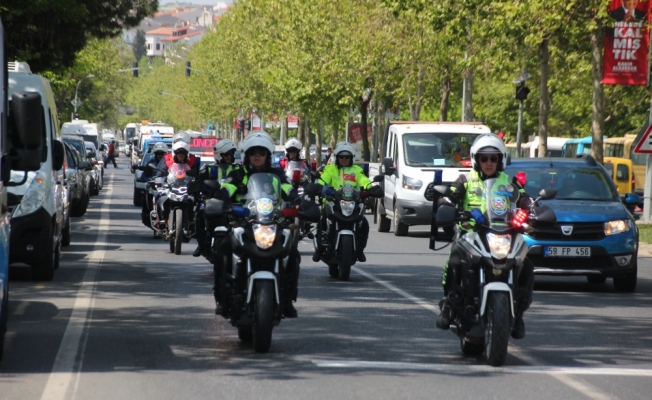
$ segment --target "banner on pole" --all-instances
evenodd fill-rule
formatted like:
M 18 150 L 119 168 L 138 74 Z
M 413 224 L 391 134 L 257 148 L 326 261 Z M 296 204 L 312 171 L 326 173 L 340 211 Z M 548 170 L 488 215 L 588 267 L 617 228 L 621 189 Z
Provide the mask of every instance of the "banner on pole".
M 299 118 L 298 116 L 290 115 L 288 115 L 287 118 L 287 125 L 288 129 L 296 129 L 298 128 Z
M 364 160 L 363 155 L 363 151 L 362 136 L 363 128 L 361 123 L 348 123 L 348 140 L 355 152 L 353 156 L 353 162 L 361 162 Z M 367 126 L 367 137 L 371 139 L 373 135 L 372 124 L 368 123 Z
M 614 27 L 605 27 L 606 32 L 604 40 L 604 62 L 602 83 L 616 85 L 647 85 L 648 69 L 649 30 L 645 25 L 650 17 L 650 7 L 652 1 L 624 0 L 611 0 L 608 10 L 609 15 L 614 19 Z

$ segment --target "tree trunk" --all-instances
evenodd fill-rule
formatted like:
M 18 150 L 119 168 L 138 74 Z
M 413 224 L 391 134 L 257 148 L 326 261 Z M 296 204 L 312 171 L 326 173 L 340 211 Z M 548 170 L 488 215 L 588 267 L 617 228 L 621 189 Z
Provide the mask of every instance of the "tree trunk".
M 304 139 L 304 116 L 300 114 L 299 115 L 299 120 L 297 124 L 298 129 L 296 138 L 302 143 L 304 142 L 303 137 Z M 286 142 L 289 138 L 289 135 L 288 133 L 286 140 Z
M 450 98 L 451 85 L 450 75 L 445 75 L 442 81 L 441 88 L 441 92 L 442 96 L 440 104 L 440 121 L 443 122 L 448 120 L 448 114 Z
M 316 136 L 316 166 L 319 167 L 322 165 L 321 160 L 322 136 L 323 138 L 323 123 L 324 122 L 320 121 L 317 131 Z
M 420 121 L 420 113 L 422 105 L 424 88 L 423 80 L 425 72 L 425 70 L 423 67 L 419 67 L 417 79 L 416 92 L 416 97 L 414 103 L 410 105 L 411 121 Z
M 371 100 L 373 95 L 373 91 L 370 91 L 369 96 L 366 100 L 360 99 L 361 108 L 362 130 L 361 137 L 362 135 L 363 153 L 363 160 L 368 162 L 370 158 L 370 152 L 368 136 L 367 131 L 367 118 L 368 112 L 367 108 Z
M 592 155 L 598 163 L 603 163 L 603 146 L 604 124 L 604 89 L 601 82 L 603 71 L 603 60 L 602 56 L 603 50 L 603 39 L 604 34 L 602 24 L 599 20 L 598 26 L 591 34 L 592 75 L 593 87 L 592 112 Z
M 386 110 L 385 105 L 385 101 L 381 99 L 378 102 L 377 110 L 378 118 L 378 127 L 377 129 L 379 162 L 382 162 L 384 155 L 384 142 L 386 125 L 385 120 L 385 116 Z
M 549 75 L 549 56 L 548 39 L 544 39 L 540 44 L 539 49 L 540 71 L 540 100 L 539 123 L 539 128 L 538 132 L 539 140 L 539 144 L 538 157 L 546 157 L 547 153 L 548 121 L 550 106 L 550 100 L 548 87 Z
M 333 121 L 330 146 L 334 151 L 336 145 L 338 142 L 338 125 L 337 121 Z
M 463 121 L 468 122 L 474 121 L 474 115 L 472 103 L 473 85 L 473 69 L 469 68 L 466 72 L 465 76 L 464 93 L 463 116 Z
M 303 142 L 304 144 L 304 159 L 310 161 L 310 122 L 308 117 L 306 115 L 305 120 L 305 125 L 303 134 L 304 134 Z

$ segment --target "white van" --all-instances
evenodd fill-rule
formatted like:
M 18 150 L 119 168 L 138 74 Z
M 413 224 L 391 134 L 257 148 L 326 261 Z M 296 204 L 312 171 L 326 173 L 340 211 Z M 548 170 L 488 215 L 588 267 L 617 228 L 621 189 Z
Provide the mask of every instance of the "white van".
M 387 128 L 382 149 L 383 160 L 381 172 L 385 174 L 384 183 L 384 198 L 378 200 L 376 207 L 376 221 L 379 232 L 389 232 L 392 219 L 395 225 L 394 236 L 406 236 L 411 225 L 430 225 L 432 217 L 432 198 L 427 199 L 429 186 L 434 180 L 435 170 L 442 170 L 442 184 L 452 184 L 460 175 L 471 171 L 470 147 L 478 135 L 492 132 L 489 128 L 479 123 L 447 122 L 391 122 Z M 379 165 L 369 164 L 370 178 L 373 178 L 373 171 L 379 169 Z
M 562 157 L 562 150 L 564 143 L 570 138 L 547 137 L 547 157 Z M 533 140 L 522 145 L 521 148 L 522 157 L 527 158 L 534 158 L 538 157 L 539 151 L 539 142 L 540 144 L 539 136 L 536 136 Z
M 8 188 L 8 204 L 11 214 L 10 263 L 28 263 L 32 269 L 32 278 L 36 280 L 52 280 L 53 271 L 58 267 L 65 213 L 64 188 L 65 182 L 63 167 L 64 152 L 61 137 L 55 99 L 48 80 L 31 72 L 25 63 L 9 63 L 9 96 L 15 92 L 36 92 L 40 94 L 45 120 L 45 126 L 41 156 L 41 166 L 39 171 L 26 173 L 11 170 L 11 181 L 24 183 Z

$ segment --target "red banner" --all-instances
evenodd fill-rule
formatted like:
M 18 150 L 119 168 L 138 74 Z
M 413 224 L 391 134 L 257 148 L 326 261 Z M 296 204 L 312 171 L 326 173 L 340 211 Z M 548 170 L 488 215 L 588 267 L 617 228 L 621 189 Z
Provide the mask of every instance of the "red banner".
M 363 148 L 362 141 L 362 133 L 363 131 L 361 123 L 348 123 L 348 141 L 351 145 L 355 152 L 353 162 L 363 162 L 363 156 L 362 152 Z M 367 134 L 368 138 L 371 138 L 373 133 L 372 130 L 372 124 L 368 122 L 367 127 Z
M 648 64 L 649 30 L 645 26 L 650 16 L 650 1 L 626 0 L 612 0 L 607 12 L 614 20 L 613 28 L 607 27 L 604 42 L 604 51 L 603 84 L 626 85 L 647 85 Z

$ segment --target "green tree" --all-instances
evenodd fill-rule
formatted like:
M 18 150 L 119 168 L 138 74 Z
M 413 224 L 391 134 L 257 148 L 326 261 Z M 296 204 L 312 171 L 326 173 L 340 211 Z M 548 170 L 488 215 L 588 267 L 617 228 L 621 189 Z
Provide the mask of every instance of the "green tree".
M 133 53 L 136 61 L 140 60 L 144 56 L 147 54 L 146 42 L 145 33 L 141 30 L 137 30 L 133 43 Z
M 158 0 L 31 0 L 28 5 L 24 0 L 3 0 L 0 4 L 0 12 L 6 32 L 8 59 L 28 62 L 32 71 L 37 73 L 47 70 L 62 70 L 73 65 L 78 52 L 83 49 L 90 38 L 110 38 L 119 36 L 125 28 L 137 26 L 143 18 L 154 13 L 158 7 Z

